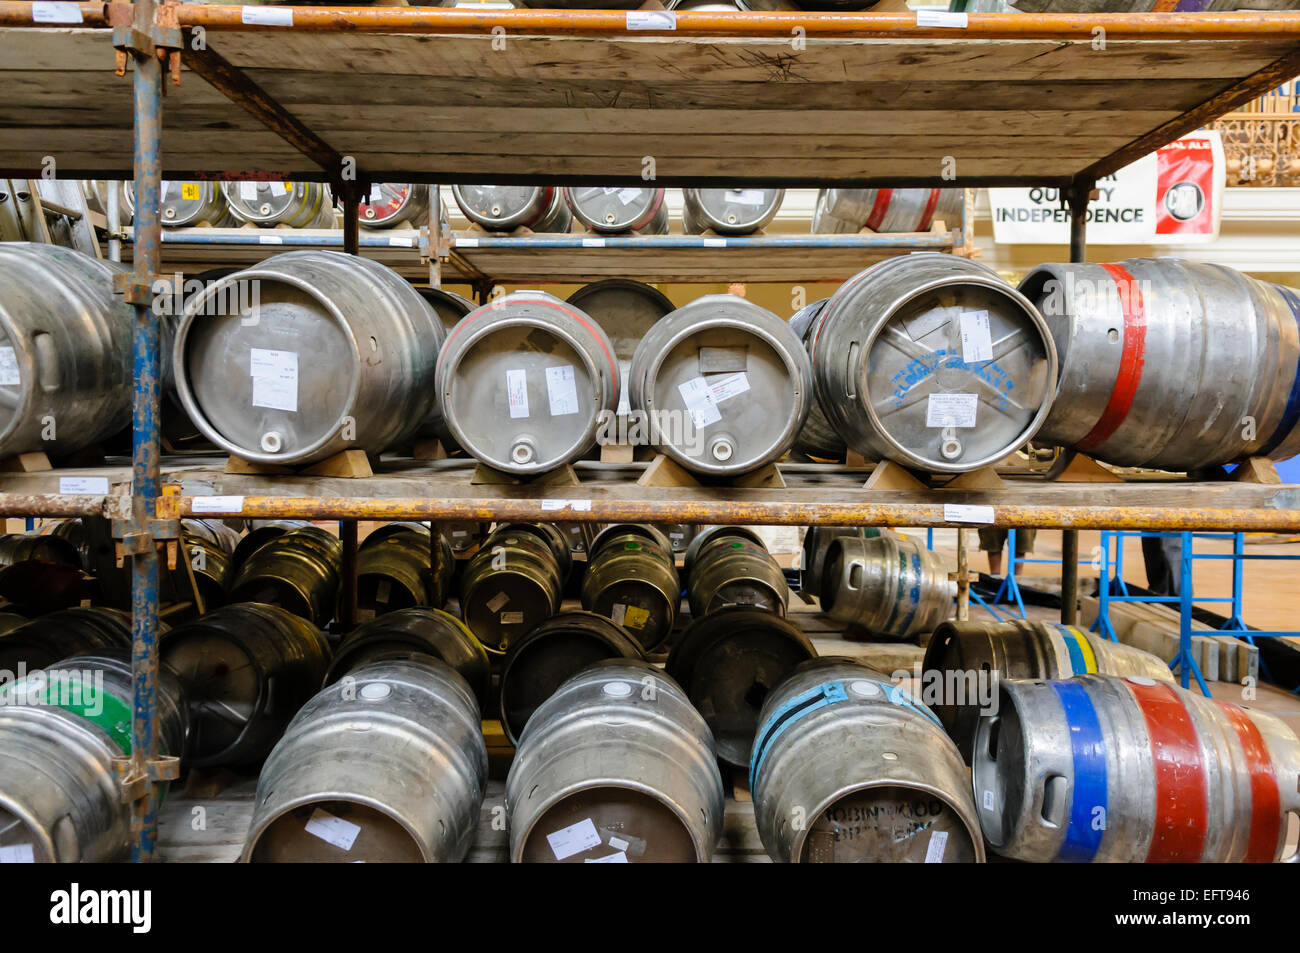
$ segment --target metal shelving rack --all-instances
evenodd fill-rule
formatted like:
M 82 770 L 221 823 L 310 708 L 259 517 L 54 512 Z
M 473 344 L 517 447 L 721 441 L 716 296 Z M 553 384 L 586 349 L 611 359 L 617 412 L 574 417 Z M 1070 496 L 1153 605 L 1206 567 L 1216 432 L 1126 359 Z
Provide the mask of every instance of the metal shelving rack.
M 134 269 L 119 288 L 137 312 L 132 470 L 99 468 L 111 486 L 108 495 L 68 495 L 56 482 L 75 471 L 0 475 L 0 512 L 12 517 L 107 516 L 132 563 L 135 693 L 131 757 L 123 773 L 140 823 L 135 859 L 152 858 L 156 829 L 150 790 L 175 770 L 154 743 L 159 544 L 175 539 L 181 515 L 342 519 L 346 571 L 360 519 L 555 519 L 556 498 L 580 502 L 561 511 L 571 520 L 928 526 L 966 525 L 947 504 L 989 504 L 993 525 L 1065 528 L 1063 604 L 1073 608 L 1078 528 L 1300 530 L 1300 487 L 1178 482 L 1104 485 L 1009 484 L 1007 489 L 864 491 L 851 468 L 786 467 L 804 480 L 786 490 L 634 487 L 605 473 L 578 487 L 474 487 L 454 479 L 454 466 L 411 466 L 367 480 L 248 477 L 192 465 L 164 470 L 159 450 L 159 328 L 149 292 L 162 258 L 159 194 L 164 154 L 170 178 L 331 180 L 346 208 L 343 249 L 360 250 L 355 201 L 370 181 L 638 184 L 652 156 L 658 185 L 949 186 L 1045 185 L 1062 189 L 1072 213 L 1071 259 L 1083 260 L 1087 202 L 1097 179 L 1300 73 L 1300 14 L 972 15 L 963 29 L 919 25 L 914 13 L 678 13 L 672 20 L 601 11 L 241 7 L 119 2 L 46 5 L 0 1 L 0 67 L 6 95 L 0 174 L 38 178 L 54 156 L 60 178 L 135 178 Z M 439 235 L 431 258 L 451 258 L 451 236 Z M 132 66 L 132 86 L 109 74 Z

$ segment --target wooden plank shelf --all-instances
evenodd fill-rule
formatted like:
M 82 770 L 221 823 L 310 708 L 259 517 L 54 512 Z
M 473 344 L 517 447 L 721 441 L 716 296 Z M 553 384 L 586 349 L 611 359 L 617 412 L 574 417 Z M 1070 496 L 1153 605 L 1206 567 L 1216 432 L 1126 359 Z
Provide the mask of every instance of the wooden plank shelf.
M 780 464 L 786 488 L 746 488 L 730 486 L 637 486 L 636 478 L 647 464 L 609 464 L 583 460 L 574 466 L 580 483 L 575 486 L 472 484 L 473 461 L 461 457 L 428 462 L 386 457 L 374 464 L 375 475 L 365 478 L 226 473 L 223 458 L 165 458 L 162 481 L 181 487 L 181 515 L 263 518 L 356 519 L 442 519 L 619 522 L 627 521 L 743 524 L 945 526 L 974 525 L 945 507 L 956 503 L 993 506 L 995 525 L 1078 528 L 1300 531 L 1300 485 L 1193 481 L 1175 478 L 1109 483 L 1048 482 L 1040 477 L 1009 477 L 994 489 L 863 489 L 871 469 L 824 464 Z M 77 474 L 107 477 L 110 497 L 59 496 L 60 470 L 0 474 L 0 511 L 12 515 L 94 515 L 121 506 L 130 485 L 130 468 L 126 465 L 77 470 Z M 235 497 L 219 504 L 210 497 Z
M 443 262 L 443 281 L 471 282 L 482 276 L 493 282 L 515 284 L 523 282 L 582 283 L 608 277 L 621 277 L 650 282 L 792 282 L 843 281 L 883 258 L 918 251 L 952 252 L 962 239 L 959 231 L 896 234 L 712 236 L 683 235 L 606 237 L 583 234 L 547 234 L 500 236 L 464 233 L 455 234 L 452 258 Z M 163 271 L 197 272 L 216 268 L 247 267 L 277 253 L 310 248 L 343 249 L 341 229 L 196 228 L 163 230 Z M 407 278 L 427 280 L 428 266 L 421 263 L 421 234 L 413 228 L 362 232 L 359 236 L 359 253 L 392 268 Z

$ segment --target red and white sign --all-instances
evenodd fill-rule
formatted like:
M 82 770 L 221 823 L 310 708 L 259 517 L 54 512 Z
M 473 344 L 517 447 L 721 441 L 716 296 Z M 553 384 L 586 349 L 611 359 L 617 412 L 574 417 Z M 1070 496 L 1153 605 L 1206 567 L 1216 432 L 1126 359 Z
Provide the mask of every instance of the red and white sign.
M 1218 200 L 1222 186 L 1216 183 L 1215 140 L 1205 134 L 1185 137 L 1157 150 L 1157 199 L 1155 209 L 1155 230 L 1158 241 L 1167 236 L 1213 236 L 1217 233 L 1218 215 Z M 1222 179 L 1221 162 L 1218 170 Z

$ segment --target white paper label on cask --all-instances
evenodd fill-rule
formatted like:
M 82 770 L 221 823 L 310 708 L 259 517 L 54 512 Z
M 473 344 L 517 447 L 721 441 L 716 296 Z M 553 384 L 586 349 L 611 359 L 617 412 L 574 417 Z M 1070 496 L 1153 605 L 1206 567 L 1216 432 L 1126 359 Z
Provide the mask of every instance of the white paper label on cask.
M 34 863 L 35 861 L 32 845 L 28 844 L 19 844 L 0 847 L 0 864 L 11 863 Z
M 638 188 L 625 188 L 617 191 L 617 196 L 621 204 L 628 205 L 638 200 L 641 196 L 643 190 Z
M 547 840 L 557 860 L 562 860 L 581 852 L 600 845 L 601 841 L 593 821 L 588 817 L 580 822 L 547 835 Z
M 252 378 L 252 406 L 297 412 L 298 356 L 296 352 L 270 349 L 250 348 L 250 374 Z
M 584 859 L 584 863 L 628 863 L 626 852 L 620 851 L 617 852 L 600 858 L 594 858 Z
M 711 388 L 703 377 L 696 377 L 679 384 L 679 390 L 687 410 L 696 429 L 702 429 L 721 420 L 722 416 L 718 408 Z
M 925 863 L 942 863 L 949 832 L 936 830 L 932 832 L 928 845 L 925 858 Z
M 513 419 L 529 417 L 529 407 L 527 390 L 526 371 L 522 369 L 506 370 L 506 381 L 509 416 Z
M 982 803 L 985 810 L 993 811 L 995 808 L 994 792 L 990 789 L 986 789 L 983 793 Z
M 990 361 L 994 359 L 988 310 L 960 313 L 960 328 L 964 363 L 969 364 Z
M 17 362 L 15 349 L 11 346 L 0 346 L 0 386 L 16 386 L 21 384 L 21 377 Z
M 494 613 L 498 612 L 509 600 L 509 596 L 504 592 L 498 592 L 493 598 L 486 603 L 488 610 Z
M 928 396 L 926 415 L 926 427 L 931 428 L 972 428 L 976 426 L 978 395 L 962 393 L 935 393 Z
M 730 398 L 750 390 L 750 386 L 747 379 L 747 375 L 743 372 L 737 372 L 720 379 L 714 378 L 710 383 L 710 389 L 715 402 L 720 403 Z
M 580 408 L 576 388 L 575 368 L 571 365 L 549 367 L 545 370 L 550 412 L 551 416 L 559 416 L 577 414 Z
M 304 829 L 309 833 L 334 846 L 346 851 L 350 851 L 362 827 L 330 814 L 322 809 L 316 807 Z
M 499 620 L 501 625 L 511 625 L 522 624 L 524 621 L 524 615 L 523 611 L 507 611 L 500 614 Z
M 753 207 L 760 207 L 767 204 L 767 196 L 764 190 L 758 189 L 746 189 L 742 190 L 730 190 L 727 197 L 735 203 Z
M 255 182 L 241 182 L 239 185 L 239 195 L 242 200 L 247 201 L 255 201 L 258 196 L 258 184 Z

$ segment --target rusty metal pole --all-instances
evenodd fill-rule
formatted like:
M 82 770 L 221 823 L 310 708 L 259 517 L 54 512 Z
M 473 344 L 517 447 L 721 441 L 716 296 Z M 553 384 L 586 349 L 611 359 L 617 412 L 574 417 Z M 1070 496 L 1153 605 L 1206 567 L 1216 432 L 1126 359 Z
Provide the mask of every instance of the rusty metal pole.
M 968 556 L 967 531 L 963 528 L 957 527 L 957 569 L 955 576 L 957 586 L 956 621 L 967 621 L 969 617 L 970 595 L 970 578 L 968 570 Z
M 1076 625 L 1078 610 L 1078 575 L 1079 535 L 1076 529 L 1066 529 L 1062 531 L 1061 622 L 1067 625 Z M 1086 237 L 1087 209 L 1096 183 L 1089 181 L 1077 181 L 1069 189 L 1067 195 L 1070 212 L 1070 262 L 1081 263 L 1086 261 Z

